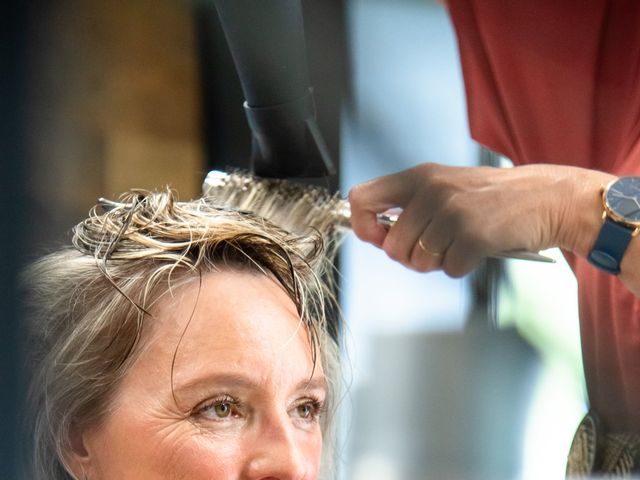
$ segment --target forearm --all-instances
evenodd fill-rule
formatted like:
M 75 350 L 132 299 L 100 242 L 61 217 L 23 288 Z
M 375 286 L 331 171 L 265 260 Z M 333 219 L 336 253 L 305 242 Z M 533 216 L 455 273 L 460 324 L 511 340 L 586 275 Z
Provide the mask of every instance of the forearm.
M 632 240 L 622 261 L 620 278 L 627 288 L 638 298 L 640 298 L 640 236 L 635 236 Z

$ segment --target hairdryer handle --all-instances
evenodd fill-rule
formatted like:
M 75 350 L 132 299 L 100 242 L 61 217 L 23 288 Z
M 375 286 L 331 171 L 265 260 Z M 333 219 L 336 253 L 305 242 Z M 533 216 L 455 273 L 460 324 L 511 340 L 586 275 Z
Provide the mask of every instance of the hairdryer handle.
M 244 106 L 253 138 L 252 170 L 259 176 L 274 177 L 324 176 L 336 172 L 323 138 L 316 123 L 314 102 L 308 74 L 301 1 L 297 0 L 215 0 L 215 4 L 241 83 L 246 100 Z

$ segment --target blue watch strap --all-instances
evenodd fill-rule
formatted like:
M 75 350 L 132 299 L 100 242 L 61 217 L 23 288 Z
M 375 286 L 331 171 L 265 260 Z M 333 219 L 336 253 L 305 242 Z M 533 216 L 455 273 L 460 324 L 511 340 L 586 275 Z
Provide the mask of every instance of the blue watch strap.
M 620 264 L 623 256 L 632 237 L 633 229 L 612 221 L 610 218 L 606 218 L 599 233 L 598 237 L 594 246 L 588 257 L 589 262 L 595 266 L 609 273 L 618 275 L 620 272 Z

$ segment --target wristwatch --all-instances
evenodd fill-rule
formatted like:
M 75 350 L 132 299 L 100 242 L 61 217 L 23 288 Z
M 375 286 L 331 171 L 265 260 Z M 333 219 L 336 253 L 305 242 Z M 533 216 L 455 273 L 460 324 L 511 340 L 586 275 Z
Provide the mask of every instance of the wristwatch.
M 602 191 L 602 198 L 604 209 L 602 226 L 594 246 L 588 257 L 590 263 L 607 272 L 616 275 L 620 273 L 620 264 L 631 239 L 640 232 L 640 176 L 623 176 L 609 183 Z

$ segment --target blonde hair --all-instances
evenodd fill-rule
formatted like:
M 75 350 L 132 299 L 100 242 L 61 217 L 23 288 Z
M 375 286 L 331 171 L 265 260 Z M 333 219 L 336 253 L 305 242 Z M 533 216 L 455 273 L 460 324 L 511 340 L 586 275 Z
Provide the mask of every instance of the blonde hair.
M 30 313 L 34 335 L 33 349 L 37 352 L 32 394 L 34 442 L 34 478 L 59 480 L 71 478 L 65 467 L 65 455 L 70 452 L 72 431 L 79 427 L 98 424 L 108 409 L 116 386 L 126 373 L 137 352 L 141 337 L 153 320 L 148 308 L 171 288 L 172 282 L 196 278 L 204 273 L 228 268 L 261 272 L 277 279 L 294 303 L 309 333 L 314 357 L 320 359 L 329 383 L 329 412 L 335 412 L 339 381 L 338 322 L 333 283 L 332 260 L 336 250 L 338 234 L 334 230 L 296 235 L 252 214 L 213 205 L 205 199 L 179 203 L 170 191 L 158 193 L 132 191 L 115 202 L 106 201 L 93 207 L 88 218 L 73 229 L 73 246 L 48 255 L 31 266 L 24 276 L 31 294 Z M 335 444 L 335 423 L 329 414 L 323 420 L 323 472 L 330 476 Z

